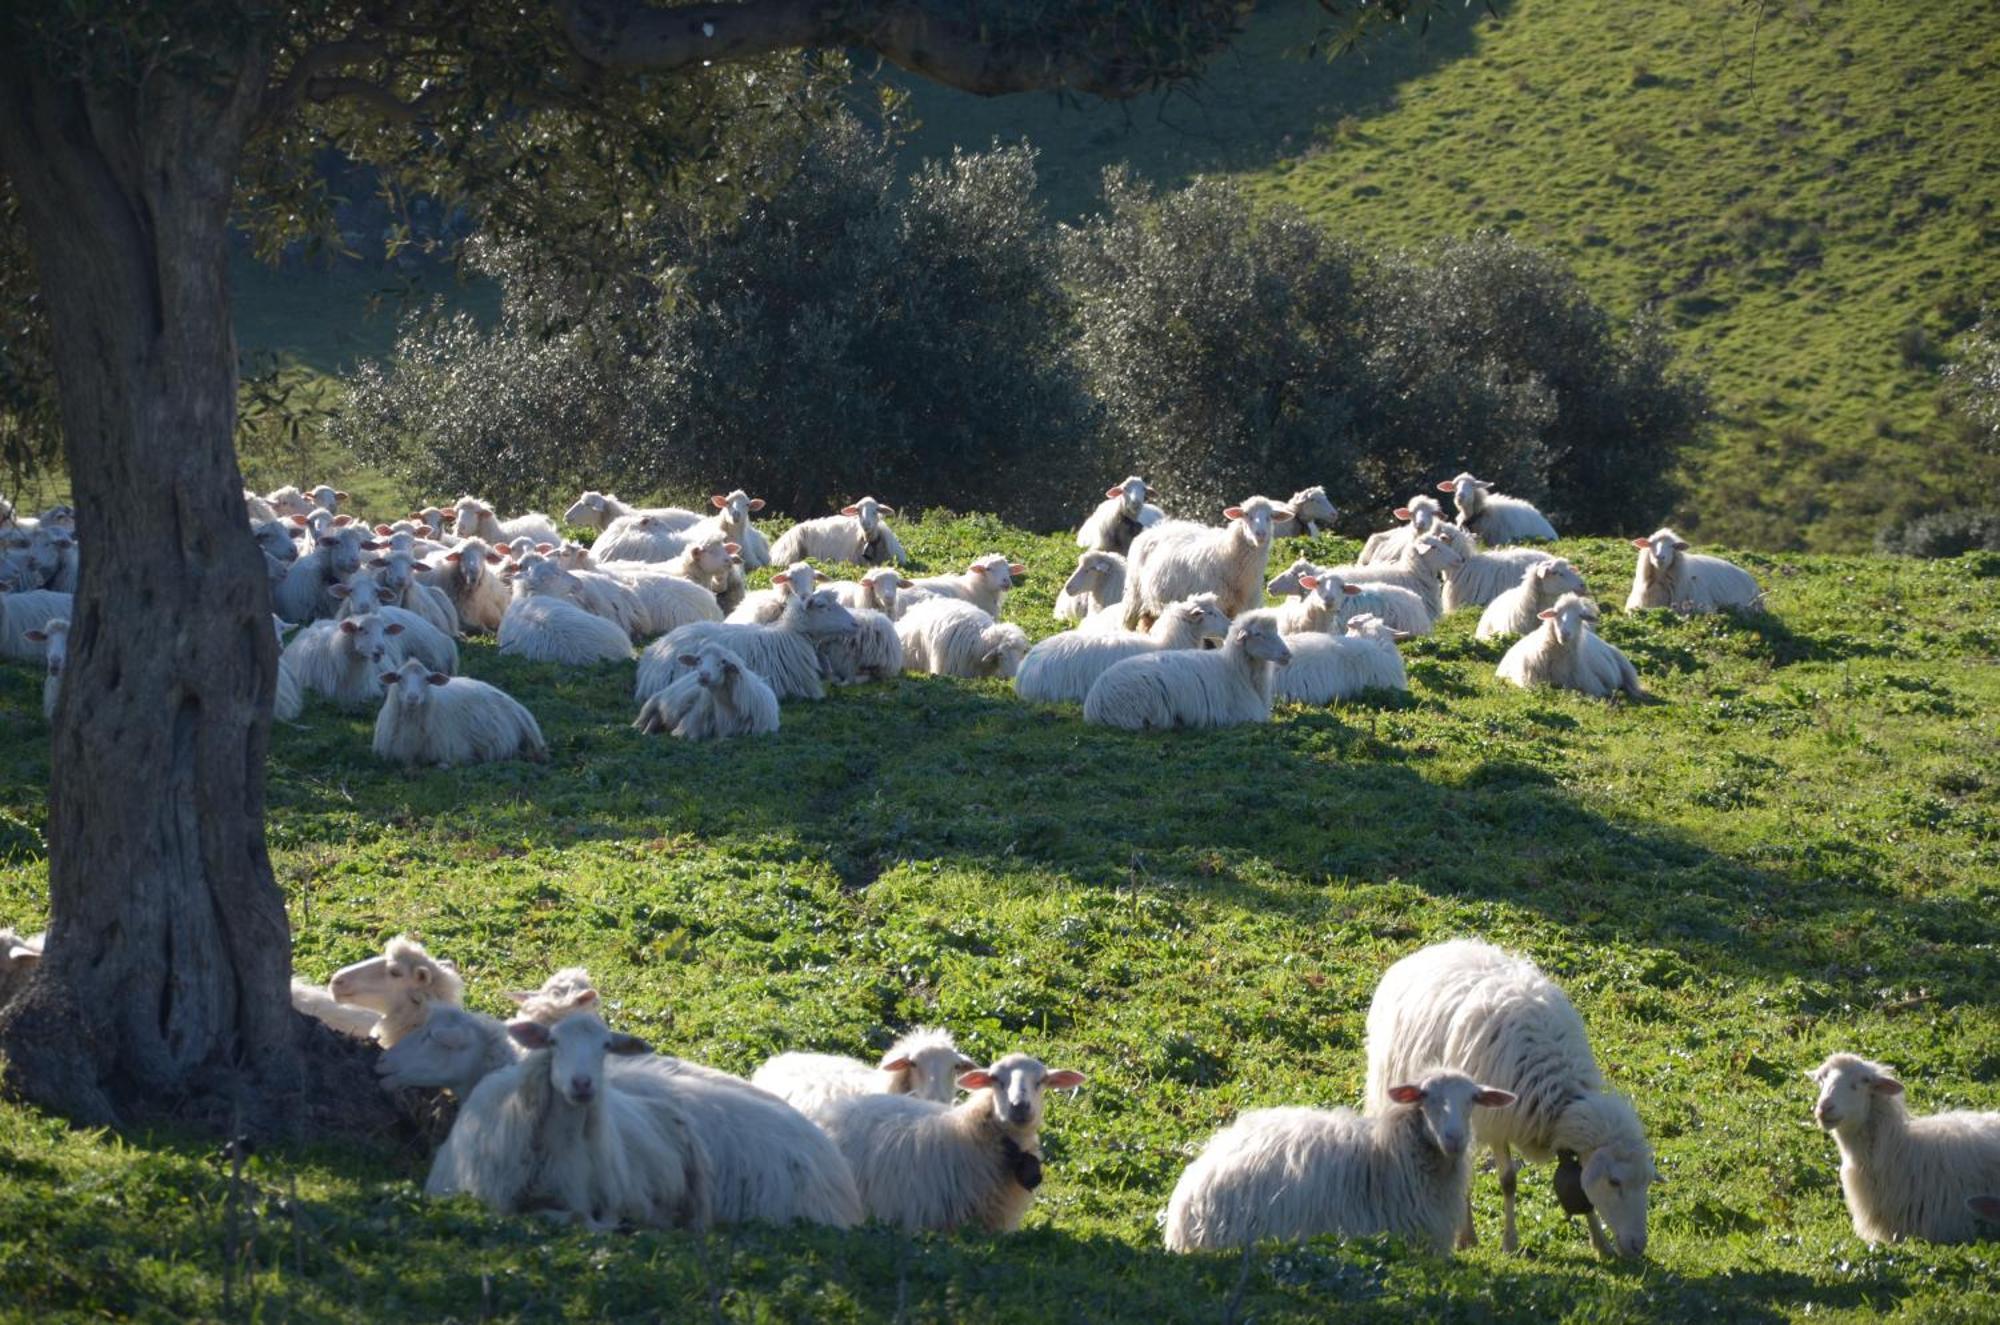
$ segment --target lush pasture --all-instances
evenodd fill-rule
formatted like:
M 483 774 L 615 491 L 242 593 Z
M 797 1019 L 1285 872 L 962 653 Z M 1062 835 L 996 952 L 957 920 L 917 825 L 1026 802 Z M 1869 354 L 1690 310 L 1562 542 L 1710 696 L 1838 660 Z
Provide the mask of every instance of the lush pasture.
M 751 1229 L 593 1237 L 419 1200 L 424 1156 L 395 1149 L 264 1149 L 235 1186 L 207 1144 L 166 1136 L 80 1135 L 18 1107 L 0 1111 L 0 1315 L 145 1317 L 845 1320 L 1531 1320 L 1901 1318 L 1978 1321 L 2000 1316 L 2000 1247 L 1868 1249 L 1852 1236 L 1802 1071 L 1832 1049 L 1861 1049 L 1905 1071 L 1915 1108 L 2000 1107 L 2000 557 L 1942 562 L 1744 556 L 1770 587 L 1771 613 L 1745 620 L 1607 617 L 1604 633 L 1632 655 L 1660 702 L 1622 707 L 1501 689 L 1468 614 L 1408 648 L 1412 693 L 1224 733 L 1135 736 L 1084 728 L 1073 710 L 1024 706 L 1003 684 L 905 679 L 786 708 L 779 736 L 702 749 L 629 731 L 631 667 L 567 674 L 468 646 L 465 667 L 527 701 L 551 738 L 552 762 L 404 775 L 370 760 L 368 720 L 319 708 L 274 735 L 269 834 L 304 974 L 320 978 L 406 928 L 458 961 L 482 1010 L 561 963 L 588 964 L 620 1025 L 683 1055 L 744 1072 L 780 1048 L 866 1052 L 912 1021 L 947 1024 L 976 1057 L 1022 1048 L 1091 1076 L 1079 1095 L 1049 1104 L 1049 1179 L 1023 1233 L 1005 1238 Z M 1379 1240 L 1184 1259 L 1161 1252 L 1155 1220 L 1182 1165 L 1210 1132 L 1245 1106 L 1358 1099 L 1363 1015 L 1378 972 L 1416 945 L 1469 932 L 1529 951 L 1572 992 L 1615 1084 L 1633 1093 L 1661 1153 L 1648 1264 L 1606 1266 L 1556 1210 L 1544 1168 L 1523 1181 L 1523 1257 L 1497 1250 L 1498 1188 L 1483 1174 L 1475 1189 L 1485 1243 L 1448 1263 Z M 0 918 L 35 924 L 46 908 L 38 677 L 0 668 Z M 1003 549 L 1034 568 L 1006 613 L 1040 635 L 1072 549 L 976 518 L 907 526 L 911 551 L 932 567 Z M 1631 551 L 1609 541 L 1568 549 L 1608 604 L 1623 601 Z M 1302 543 L 1329 560 L 1352 544 Z

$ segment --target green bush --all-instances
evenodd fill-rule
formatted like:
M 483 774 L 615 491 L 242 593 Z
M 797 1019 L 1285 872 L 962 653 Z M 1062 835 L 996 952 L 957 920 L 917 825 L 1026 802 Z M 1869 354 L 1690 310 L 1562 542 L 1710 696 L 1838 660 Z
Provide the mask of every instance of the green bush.
M 1951 558 L 1973 551 L 2000 551 L 2000 509 L 1968 510 L 1935 513 L 1886 525 L 1878 534 L 1876 543 L 1879 550 L 1889 554 L 1925 558 Z

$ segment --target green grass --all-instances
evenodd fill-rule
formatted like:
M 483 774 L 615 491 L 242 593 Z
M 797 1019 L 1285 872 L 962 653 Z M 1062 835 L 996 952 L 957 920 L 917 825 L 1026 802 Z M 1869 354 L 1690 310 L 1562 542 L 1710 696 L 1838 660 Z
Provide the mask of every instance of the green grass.
M 319 978 L 408 929 L 460 963 L 475 1007 L 503 1012 L 503 992 L 574 960 L 590 966 L 618 1024 L 695 1059 L 746 1073 L 772 1051 L 806 1047 L 865 1054 L 914 1021 L 948 1025 L 976 1057 L 1025 1049 L 1089 1073 L 1089 1085 L 1048 1108 L 1049 1176 L 1024 1232 L 1008 1238 L 747 1230 L 592 1237 L 420 1200 L 423 1155 L 323 1147 L 263 1152 L 246 1174 L 232 1312 L 222 1302 L 229 1182 L 202 1144 L 173 1136 L 77 1134 L 27 1110 L 0 1106 L 0 1313 L 30 1318 L 535 1319 L 921 1320 L 1220 1320 L 1240 1287 L 1239 1320 L 1493 1321 L 1991 1319 L 2000 1313 L 2000 1246 L 1867 1248 L 1853 1237 L 1801 1072 L 1833 1049 L 1860 1049 L 1905 1071 L 1915 1108 L 2000 1107 L 2000 813 L 2000 557 L 1936 561 L 1744 555 L 1770 589 L 1770 613 L 1744 619 L 1609 615 L 1604 632 L 1632 655 L 1660 703 L 1621 707 L 1500 687 L 1465 615 L 1407 648 L 1412 692 L 1322 711 L 1285 708 L 1270 727 L 1141 736 L 1085 728 L 1073 710 L 1021 705 L 1003 684 L 907 678 L 786 707 L 779 735 L 702 749 L 629 731 L 631 666 L 567 673 L 467 646 L 466 670 L 503 685 L 534 709 L 551 741 L 551 762 L 405 774 L 371 761 L 368 718 L 318 709 L 274 734 L 268 832 L 303 974 Z M 1531 952 L 1578 1001 L 1608 1075 L 1635 1098 L 1661 1153 L 1648 1266 L 1605 1266 L 1556 1211 L 1544 1169 L 1524 1180 L 1524 1256 L 1496 1250 L 1494 1180 L 1475 1187 L 1486 1243 L 1449 1263 L 1377 1239 L 1188 1259 L 1162 1252 L 1154 1219 L 1194 1148 L 1243 1107 L 1358 1099 L 1365 1007 L 1380 971 L 1419 944 L 1470 932 Z M 30 669 L 0 667 L 0 919 L 33 925 L 45 912 L 46 739 Z M 1006 611 L 1038 635 L 1073 549 L 978 518 L 932 518 L 903 530 L 913 553 L 934 567 L 1004 549 L 1034 570 Z M 1606 600 L 1617 601 L 1631 552 L 1613 541 L 1565 544 Z

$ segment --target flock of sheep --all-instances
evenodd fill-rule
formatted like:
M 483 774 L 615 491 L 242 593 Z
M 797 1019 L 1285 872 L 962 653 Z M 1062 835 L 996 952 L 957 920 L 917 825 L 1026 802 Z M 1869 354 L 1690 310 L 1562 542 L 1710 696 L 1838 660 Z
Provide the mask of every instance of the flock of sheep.
M 955 574 L 910 580 L 886 507 L 870 497 L 767 542 L 751 521 L 763 503 L 741 491 L 713 496 L 711 512 L 636 508 L 587 491 L 563 520 L 599 531 L 587 549 L 539 514 L 503 521 L 477 497 L 369 529 L 338 510 L 346 495 L 328 487 L 245 498 L 269 570 L 283 646 L 274 709 L 290 719 L 314 693 L 348 708 L 379 704 L 373 747 L 383 759 L 433 765 L 546 755 L 535 717 L 500 689 L 457 674 L 459 638 L 490 632 L 503 652 L 568 666 L 635 658 L 640 729 L 700 740 L 776 730 L 780 701 L 822 698 L 827 687 L 904 673 L 1009 677 L 1026 700 L 1079 703 L 1086 722 L 1133 729 L 1268 721 L 1277 698 L 1317 704 L 1406 683 L 1397 645 L 1449 612 L 1478 606 L 1480 638 L 1519 636 L 1497 669 L 1502 680 L 1606 696 L 1643 693 L 1629 659 L 1595 633 L 1598 611 L 1574 565 L 1519 542 L 1557 536 L 1535 507 L 1465 473 L 1448 482 L 1456 520 L 1430 495 L 1415 496 L 1348 566 L 1295 563 L 1267 582 L 1273 540 L 1335 519 L 1323 489 L 1228 507 L 1221 528 L 1165 518 L 1140 477 L 1112 487 L 1078 532 L 1079 560 L 1055 606 L 1068 629 L 1033 646 L 1001 608 L 1024 568 L 996 552 Z M 1017 1052 L 981 1067 L 939 1030 L 912 1030 L 874 1065 L 822 1054 L 779 1054 L 748 1080 L 666 1056 L 604 1024 L 587 974 L 560 970 L 505 1023 L 466 1009 L 456 969 L 401 937 L 382 956 L 339 971 L 325 988 L 294 982 L 293 1004 L 340 1032 L 377 1041 L 385 1088 L 448 1088 L 461 1103 L 426 1189 L 603 1228 L 627 1224 L 698 1227 L 749 1219 L 849 1226 L 871 1218 L 913 1229 L 1017 1228 L 1043 1176 L 1039 1134 L 1047 1092 L 1078 1088 L 1084 1077 Z M 1469 1195 L 1474 1151 L 1491 1151 L 1505 1200 L 1504 1247 L 1515 1250 L 1515 1178 L 1522 1163 L 1554 1160 L 1558 1198 L 1606 1255 L 1642 1255 L 1654 1158 L 1635 1109 L 1605 1088 L 1575 1008 L 1531 962 L 1482 943 L 1456 940 L 1413 953 L 1385 974 L 1368 1016 L 1364 1110 L 1252 1110 L 1213 1137 L 1176 1184 L 1166 1211 L 1165 1244 L 1183 1252 L 1326 1234 L 1399 1234 L 1445 1253 L 1474 1241 Z M 1840 1143 L 1843 1190 L 1860 1236 L 1964 1241 L 2000 1215 L 2000 1113 L 1909 1117 L 1888 1068 L 1838 1054 L 1817 1068 L 1816 1118 Z M 76 569 L 74 523 L 64 509 L 18 520 L 8 507 L 0 535 L 0 652 L 46 665 L 45 706 L 53 713 Z M 1628 607 L 1707 611 L 1760 605 L 1756 581 L 1664 530 L 1641 540 Z M 44 939 L 1 930 L 0 994 L 40 957 Z M 769 589 L 748 591 L 745 570 L 779 565 Z M 835 582 L 817 563 L 862 566 L 860 578 Z

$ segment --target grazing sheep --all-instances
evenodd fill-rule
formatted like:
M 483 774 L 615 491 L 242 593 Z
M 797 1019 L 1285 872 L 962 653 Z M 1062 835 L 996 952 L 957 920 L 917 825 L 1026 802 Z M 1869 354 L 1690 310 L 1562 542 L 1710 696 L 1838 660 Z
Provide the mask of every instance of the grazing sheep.
M 335 617 L 340 602 L 332 591 L 360 569 L 363 550 L 373 550 L 377 544 L 363 539 L 363 531 L 355 525 L 329 528 L 316 536 L 313 551 L 293 562 L 273 596 L 275 609 L 286 621 L 304 622 Z
M 1076 545 L 1086 550 L 1123 556 L 1139 533 L 1164 519 L 1164 513 L 1149 501 L 1155 495 L 1143 478 L 1135 475 L 1106 490 L 1104 499 L 1084 521 L 1076 535 Z
M 45 659 L 44 646 L 30 638 L 29 631 L 46 630 L 49 622 L 56 619 L 73 620 L 73 594 L 45 589 L 0 594 L 0 657 L 19 662 L 40 663 Z
M 1390 1086 L 1414 1072 L 1413 1064 L 1443 1062 L 1515 1095 L 1515 1104 L 1474 1115 L 1473 1143 L 1491 1150 L 1505 1201 L 1504 1250 L 1516 1251 L 1515 1178 L 1523 1164 L 1559 1158 L 1556 1186 L 1560 1195 L 1574 1177 L 1584 1199 L 1565 1209 L 1586 1215 L 1592 1241 L 1603 1255 L 1642 1256 L 1646 1245 L 1648 1187 L 1657 1177 L 1650 1145 L 1630 1100 L 1607 1092 L 1581 1019 L 1563 991 L 1529 960 L 1480 941 L 1458 940 L 1429 945 L 1392 965 L 1377 986 L 1367 1020 L 1367 1108 L 1374 1113 L 1390 1108 Z M 1459 1246 L 1476 1243 L 1469 1201 L 1462 1211 Z
M 1045 1091 L 1081 1087 L 1084 1075 L 1070 1069 L 1051 1071 L 1036 1058 L 1017 1052 L 962 1076 L 957 1083 L 973 1093 L 955 1108 L 905 1094 L 852 1094 L 827 1102 L 817 1113 L 818 1121 L 850 1163 L 867 1216 L 909 1230 L 948 1230 L 968 1225 L 994 1232 L 1013 1232 L 1024 1218 L 1043 1175 L 1039 1134 Z
M 1581 575 L 1567 559 L 1555 558 L 1530 566 L 1524 579 L 1489 602 L 1482 614 L 1475 632 L 1478 639 L 1486 639 L 1523 635 L 1537 628 L 1541 611 L 1552 607 L 1565 594 L 1587 595 L 1587 587 Z
M 1632 540 L 1633 546 L 1639 550 L 1632 589 L 1626 604 L 1627 611 L 1664 607 L 1683 613 L 1706 613 L 1732 609 L 1756 610 L 1762 606 L 1762 589 L 1748 572 L 1722 558 L 1687 552 L 1689 545 L 1668 528 L 1662 528 L 1649 538 Z
M 1231 623 L 1212 594 L 1206 594 L 1168 606 L 1148 633 L 1089 633 L 1073 631 L 1052 636 L 1030 648 L 1015 677 L 1016 692 L 1029 701 L 1082 703 L 1095 681 L 1117 661 L 1158 651 L 1199 649 L 1204 640 L 1225 638 Z
M 783 615 L 769 625 L 705 622 L 682 626 L 647 647 L 640 657 L 635 695 L 642 703 L 666 688 L 688 670 L 678 659 L 695 653 L 702 643 L 716 643 L 735 653 L 750 670 L 765 680 L 780 699 L 823 699 L 822 666 L 817 648 L 829 640 L 855 632 L 855 619 L 827 590 L 788 597 Z
M 381 674 L 402 664 L 404 657 L 398 638 L 405 631 L 402 624 L 388 621 L 381 613 L 371 613 L 336 621 L 316 621 L 297 633 L 280 654 L 274 716 L 289 721 L 300 716 L 306 694 L 323 694 L 341 708 L 352 712 L 382 699 Z
M 929 577 L 918 580 L 900 596 L 905 612 L 922 602 L 938 600 L 957 600 L 971 605 L 987 615 L 997 619 L 1006 594 L 1028 571 L 1024 563 L 1010 562 L 1004 554 L 990 553 L 973 560 L 961 575 Z
M 909 607 L 895 625 L 906 671 L 975 679 L 993 677 L 1004 679 L 1014 676 L 1030 647 L 1027 635 L 1017 624 L 996 622 L 991 615 L 970 603 L 943 598 L 922 600 Z
M 1274 677 L 1273 697 L 1316 706 L 1353 698 L 1370 689 L 1408 690 L 1407 674 L 1396 646 L 1399 636 L 1377 617 L 1362 615 L 1347 620 L 1344 635 L 1306 634 L 1288 638 L 1293 661 Z
M 491 505 L 476 497 L 467 495 L 462 497 L 444 514 L 460 539 L 479 538 L 492 545 L 502 545 L 524 536 L 536 543 L 561 544 L 561 535 L 553 520 L 542 512 L 533 512 L 503 520 L 499 519 Z
M 1979 1238 L 1978 1217 L 1994 1218 L 1991 1193 L 2000 1190 L 2000 1112 L 1954 1111 L 1912 1118 L 1905 1109 L 1903 1085 L 1889 1067 L 1850 1054 L 1837 1052 L 1808 1074 L 1820 1087 L 1813 1115 L 1820 1126 L 1833 1134 L 1841 1154 L 1840 1182 L 1856 1235 L 1873 1244 L 1913 1238 L 1941 1243 L 1970 1241 Z
M 459 669 L 459 656 L 455 641 L 420 615 L 392 604 L 392 596 L 381 582 L 379 573 L 363 570 L 355 573 L 346 584 L 333 587 L 332 594 L 340 603 L 336 621 L 378 613 L 386 623 L 402 626 L 400 641 L 404 656 L 421 660 L 428 669 L 454 675 Z
M 1098 550 L 1081 553 L 1071 576 L 1065 582 L 1054 603 L 1054 617 L 1060 621 L 1082 621 L 1122 605 L 1127 575 L 1127 563 L 1123 556 L 1115 552 Z M 1122 611 L 1118 626 L 1122 630 Z
M 431 957 L 420 943 L 403 934 L 389 940 L 383 954 L 339 969 L 329 981 L 326 989 L 337 1002 L 373 1011 L 382 1017 L 373 1034 L 386 1049 L 422 1024 L 430 1003 L 463 1004 L 463 983 L 452 961 Z
M 1223 610 L 1233 618 L 1261 605 L 1274 522 L 1292 518 L 1293 511 L 1258 495 L 1223 511 L 1230 524 L 1218 529 L 1187 521 L 1168 520 L 1151 527 L 1135 540 L 1128 555 L 1128 575 L 1124 603 L 1124 628 L 1133 631 L 1151 623 L 1167 605 L 1203 593 L 1216 593 Z
M 290 986 L 290 1000 L 294 1010 L 319 1021 L 337 1033 L 356 1039 L 372 1039 L 381 1019 L 380 1014 L 368 1009 L 339 1003 L 325 987 L 311 984 L 294 977 Z
M 1174 727 L 1202 728 L 1270 720 L 1274 669 L 1290 662 L 1291 653 L 1271 611 L 1254 611 L 1236 617 L 1220 650 L 1155 652 L 1117 662 L 1098 679 L 1084 698 L 1083 715 L 1086 722 L 1137 730 Z
M 1405 524 L 1370 534 L 1357 558 L 1357 565 L 1370 565 L 1395 562 L 1401 559 L 1409 543 L 1416 537 L 1429 532 L 1434 525 L 1442 521 L 1442 505 L 1433 497 L 1425 493 L 1412 496 L 1407 505 L 1394 509 L 1394 515 Z
M 980 1066 L 957 1049 L 950 1033 L 940 1029 L 917 1027 L 898 1038 L 873 1067 L 857 1059 L 831 1054 L 792 1052 L 770 1057 L 751 1078 L 751 1084 L 775 1095 L 812 1119 L 831 1101 L 851 1095 L 875 1093 L 906 1096 L 947 1106 L 955 1100 L 958 1075 L 975 1070 Z
M 900 615 L 903 606 L 900 591 L 912 587 L 914 582 L 902 576 L 896 568 L 884 566 L 871 569 L 854 581 L 835 582 L 829 586 L 838 601 L 851 609 L 865 609 L 882 614 L 893 620 Z
M 894 532 L 880 520 L 882 515 L 896 515 L 896 510 L 866 495 L 837 514 L 800 522 L 787 531 L 770 550 L 772 564 L 788 564 L 807 559 L 865 565 L 902 565 L 907 558 Z
M 386 696 L 376 722 L 372 750 L 377 757 L 406 765 L 429 764 L 441 767 L 519 758 L 537 762 L 546 759 L 546 746 L 536 720 L 526 708 L 498 688 L 480 681 L 435 671 L 417 659 L 409 659 L 400 668 L 380 675 Z
M 768 683 L 746 667 L 741 658 L 727 648 L 709 641 L 677 657 L 681 666 L 687 669 L 678 680 L 644 702 L 633 727 L 649 735 L 664 731 L 684 740 L 706 740 L 776 732 L 779 727 L 778 698 Z
M 1552 554 L 1537 549 L 1505 548 L 1489 551 L 1481 550 L 1478 539 L 1455 524 L 1439 523 L 1429 535 L 1445 545 L 1445 555 L 1438 569 L 1443 578 L 1442 610 L 1445 615 L 1469 606 L 1483 607 L 1503 593 L 1519 584 L 1532 566 L 1554 559 Z
M 1286 504 L 1293 514 L 1291 518 L 1273 521 L 1273 537 L 1288 537 L 1302 535 L 1318 535 L 1321 525 L 1331 525 L 1339 513 L 1330 501 L 1323 486 L 1315 485 L 1293 494 Z
M 563 524 L 604 531 L 616 520 L 650 516 L 660 525 L 673 530 L 686 529 L 700 522 L 702 517 L 694 511 L 675 507 L 649 508 L 632 508 L 614 495 L 587 490 L 568 508 L 563 517 Z
M 1487 545 L 1496 547 L 1527 540 L 1554 541 L 1558 536 L 1554 528 L 1531 502 L 1494 492 L 1492 484 L 1463 472 L 1454 478 L 1437 484 L 1438 491 L 1453 494 L 1459 526 L 1476 535 Z
M 513 573 L 513 599 L 500 623 L 497 636 L 500 652 L 539 661 L 575 666 L 632 659 L 634 655 L 629 634 L 613 622 L 585 611 L 566 596 L 574 591 L 575 578 L 545 558 L 531 557 Z
M 1389 1108 L 1369 1116 L 1343 1109 L 1277 1108 L 1249 1111 L 1213 1137 L 1181 1176 L 1168 1203 L 1164 1237 L 1168 1251 L 1185 1252 L 1245 1247 L 1267 1237 L 1295 1241 L 1326 1233 L 1349 1237 L 1392 1233 L 1448 1256 L 1471 1176 L 1470 1134 L 1474 1109 L 1509 1106 L 1515 1097 L 1456 1070 L 1428 1069 L 1417 1079 L 1388 1087 Z
M 884 612 L 858 607 L 850 609 L 856 628 L 852 634 L 827 640 L 818 646 L 823 670 L 829 680 L 838 685 L 847 685 L 870 680 L 891 680 L 904 671 L 904 654 L 895 619 Z
M 66 660 L 69 623 L 67 619 L 58 617 L 45 622 L 42 627 L 24 632 L 24 637 L 28 642 L 41 644 L 45 651 L 45 675 L 43 685 L 42 703 L 45 720 L 52 721 L 60 690 L 61 676 Z
M 507 559 L 481 539 L 469 537 L 440 558 L 439 562 L 426 570 L 424 578 L 447 595 L 464 631 L 497 632 L 509 604 L 509 592 L 506 584 L 496 571 Z
M 687 541 L 702 541 L 717 533 L 727 541 L 737 544 L 744 569 L 755 569 L 772 564 L 771 548 L 765 536 L 751 524 L 751 514 L 763 509 L 766 504 L 763 498 L 753 498 L 740 488 L 728 494 L 713 494 L 709 501 L 716 512 L 688 530 L 686 535 Z
M 1595 602 L 1573 593 L 1563 595 L 1553 607 L 1539 611 L 1540 628 L 1512 644 L 1496 670 L 1497 677 L 1524 688 L 1543 686 L 1571 689 L 1596 698 L 1607 698 L 1621 691 L 1635 699 L 1645 697 L 1633 665 L 1619 649 L 1601 639 L 1593 629 L 1600 617 Z
M 789 598 L 809 594 L 831 577 L 803 561 L 790 563 L 787 569 L 774 575 L 770 587 L 747 594 L 726 619 L 733 624 L 769 624 L 782 616 Z M 835 590 L 836 601 L 840 600 L 840 594 Z

